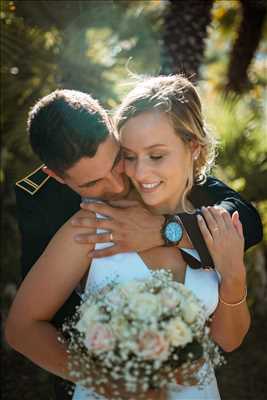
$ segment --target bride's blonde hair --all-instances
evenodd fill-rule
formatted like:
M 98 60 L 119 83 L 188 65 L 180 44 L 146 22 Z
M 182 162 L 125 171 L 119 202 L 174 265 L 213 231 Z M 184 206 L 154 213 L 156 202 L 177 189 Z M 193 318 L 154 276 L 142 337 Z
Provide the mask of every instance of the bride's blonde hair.
M 139 78 L 136 86 L 126 96 L 114 114 L 114 119 L 118 134 L 126 122 L 130 119 L 144 112 L 156 110 L 166 113 L 169 117 L 176 133 L 184 143 L 188 144 L 193 141 L 200 145 L 200 152 L 197 159 L 192 159 L 192 167 L 188 174 L 187 185 L 182 197 L 181 204 L 184 211 L 191 212 L 186 205 L 187 197 L 191 190 L 194 183 L 200 182 L 204 182 L 207 174 L 213 164 L 215 157 L 215 150 L 216 140 L 210 133 L 203 118 L 201 102 L 199 96 L 195 87 L 188 79 L 181 75 L 172 75 L 168 76 L 146 77 Z

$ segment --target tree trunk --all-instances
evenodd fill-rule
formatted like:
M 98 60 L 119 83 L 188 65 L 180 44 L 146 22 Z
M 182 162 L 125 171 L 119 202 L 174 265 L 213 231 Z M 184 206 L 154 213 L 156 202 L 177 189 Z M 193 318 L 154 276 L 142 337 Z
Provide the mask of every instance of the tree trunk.
M 203 59 L 205 47 L 205 40 L 207 36 L 207 29 L 211 19 L 211 9 L 213 4 L 213 0 L 199 1 L 201 0 L 181 0 L 179 1 L 171 0 L 167 7 L 164 18 L 163 38 L 162 59 L 162 68 L 161 72 L 164 74 L 175 73 L 184 73 L 188 78 L 192 78 L 193 81 L 197 80 L 199 72 L 199 68 Z

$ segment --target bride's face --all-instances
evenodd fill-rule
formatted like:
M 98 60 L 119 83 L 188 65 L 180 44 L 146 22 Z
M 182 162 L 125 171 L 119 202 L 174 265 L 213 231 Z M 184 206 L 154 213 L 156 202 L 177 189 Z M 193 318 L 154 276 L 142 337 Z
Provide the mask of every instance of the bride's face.
M 139 193 L 146 204 L 151 207 L 157 212 L 164 213 L 171 213 L 178 209 L 178 211 L 182 195 L 186 187 L 188 177 L 192 167 L 192 156 L 195 151 L 195 143 L 185 144 L 175 132 L 173 125 L 168 115 L 163 112 L 150 111 L 142 113 L 135 117 L 129 119 L 123 126 L 120 133 L 121 144 L 123 149 L 125 172 L 131 179 L 136 189 Z

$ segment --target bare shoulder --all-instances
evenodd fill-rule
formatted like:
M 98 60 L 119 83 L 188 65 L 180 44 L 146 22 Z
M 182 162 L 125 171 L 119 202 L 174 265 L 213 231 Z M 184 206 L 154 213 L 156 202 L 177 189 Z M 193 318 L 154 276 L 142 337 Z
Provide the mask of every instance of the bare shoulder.
M 77 235 L 88 234 L 96 234 L 96 228 L 93 224 L 96 219 L 96 216 L 94 212 L 82 210 L 79 210 L 70 217 L 59 229 L 56 233 L 52 241 L 53 242 L 58 244 L 59 243 L 66 248 L 68 245 L 72 248 L 81 248 L 81 244 L 76 241 L 75 238 Z M 87 247 L 87 250 L 93 249 L 94 245 L 88 242 L 86 246 L 83 246 L 84 248 Z M 75 225 L 73 222 L 78 220 L 80 219 L 79 226 Z M 92 225 L 93 226 L 89 227 L 89 219 L 91 219 Z M 82 225 L 86 222 L 86 226 Z

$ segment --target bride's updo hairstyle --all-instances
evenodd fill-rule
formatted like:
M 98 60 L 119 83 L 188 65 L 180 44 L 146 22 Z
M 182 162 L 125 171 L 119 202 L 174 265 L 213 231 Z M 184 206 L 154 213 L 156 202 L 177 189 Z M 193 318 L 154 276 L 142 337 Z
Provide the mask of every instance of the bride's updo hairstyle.
M 194 183 L 204 182 L 207 174 L 213 164 L 215 156 L 215 139 L 209 132 L 203 119 L 201 102 L 196 89 L 190 81 L 181 75 L 172 75 L 170 76 L 144 77 L 138 79 L 136 86 L 125 97 L 115 113 L 114 118 L 117 130 L 119 134 L 125 123 L 130 119 L 144 112 L 155 111 L 163 112 L 168 115 L 176 133 L 180 137 L 184 143 L 188 144 L 193 140 L 200 145 L 200 151 L 198 157 L 192 160 L 192 167 L 188 174 L 187 185 L 181 201 L 181 205 L 185 211 L 191 212 L 185 205 L 186 199 Z

